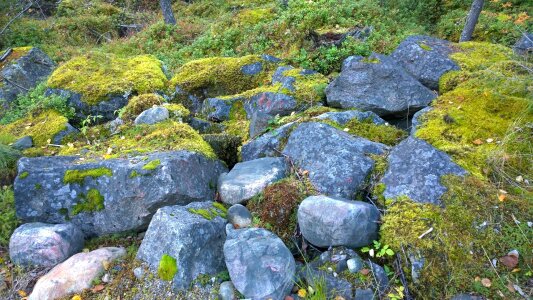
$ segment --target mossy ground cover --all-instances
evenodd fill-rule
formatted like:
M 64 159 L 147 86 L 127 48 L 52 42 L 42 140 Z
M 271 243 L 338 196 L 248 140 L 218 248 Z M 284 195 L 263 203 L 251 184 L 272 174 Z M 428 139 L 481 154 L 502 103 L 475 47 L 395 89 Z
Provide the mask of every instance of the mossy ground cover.
M 164 98 L 156 94 L 151 93 L 149 94 L 142 94 L 134 97 L 129 100 L 127 105 L 119 112 L 119 117 L 125 121 L 133 121 L 139 114 L 155 105 L 160 105 L 164 103 Z

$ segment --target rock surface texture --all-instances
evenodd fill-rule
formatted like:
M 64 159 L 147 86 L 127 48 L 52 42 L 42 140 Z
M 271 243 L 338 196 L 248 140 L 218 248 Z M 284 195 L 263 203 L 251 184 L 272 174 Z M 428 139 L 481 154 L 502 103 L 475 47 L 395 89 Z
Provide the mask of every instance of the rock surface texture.
M 354 119 L 355 119 L 361 122 L 365 121 L 369 119 L 376 125 L 382 125 L 387 122 L 381 118 L 376 114 L 372 112 L 368 111 L 364 112 L 355 110 L 347 110 L 349 111 L 337 112 L 328 112 L 320 115 L 314 118 L 321 120 L 329 120 L 337 123 L 342 126 L 346 125 L 349 122 Z
M 268 132 L 250 141 L 246 144 L 242 146 L 241 152 L 242 160 L 247 161 L 256 159 L 264 157 L 275 157 L 280 156 L 282 144 L 296 124 L 294 123 L 288 123 L 270 132 Z
M 75 226 L 69 223 L 63 224 L 26 223 L 17 228 L 10 238 L 9 249 L 11 261 L 16 264 L 21 266 L 42 267 L 52 267 L 62 262 L 76 253 L 82 250 L 84 243 L 84 237 L 82 232 Z
M 404 116 L 415 112 L 427 106 L 436 96 L 433 92 L 424 86 L 402 68 L 392 58 L 379 54 L 373 54 L 369 57 L 349 57 L 344 63 L 343 69 L 338 77 L 330 83 L 326 89 L 327 101 L 329 106 L 346 109 L 357 109 L 363 111 L 371 111 L 381 116 L 393 115 Z
M 388 146 L 361 138 L 352 136 L 331 126 L 320 123 L 311 122 L 301 124 L 293 130 L 282 153 L 290 159 L 298 166 L 303 169 L 309 171 L 309 178 L 311 182 L 318 191 L 327 195 L 349 198 L 355 195 L 374 166 L 374 161 L 366 154 L 382 154 Z
M 256 228 L 234 230 L 233 234 L 229 235 L 224 245 L 224 255 L 227 267 L 232 281 L 236 289 L 247 298 L 256 299 L 271 299 L 276 300 L 283 299 L 291 290 L 294 284 L 295 264 L 294 258 L 289 250 L 282 241 L 274 234 L 264 229 Z
M 443 74 L 447 72 L 461 69 L 448 55 L 454 52 L 452 43 L 447 41 L 428 36 L 410 36 L 402 42 L 390 56 L 400 63 L 403 68 L 424 85 L 430 89 L 435 90 L 439 90 L 439 80 Z
M 365 246 L 377 239 L 378 231 L 379 212 L 373 205 L 363 202 L 323 196 L 311 196 L 302 201 L 298 209 L 298 221 L 299 227 L 305 239 L 316 246 L 326 248 L 332 246 L 343 246 L 354 248 Z
M 223 212 L 214 207 L 212 202 L 196 202 L 185 206 L 169 206 L 159 209 L 152 219 L 142 243 L 137 254 L 137 258 L 147 263 L 152 271 L 157 271 L 163 256 L 167 255 L 174 258 L 177 270 L 172 277 L 172 284 L 175 289 L 182 290 L 187 289 L 193 280 L 202 274 L 217 274 L 225 270 L 224 257 L 221 255 L 226 238 L 225 229 L 226 220 L 220 216 Z
M 74 224 L 79 226 L 85 234 L 91 236 L 145 229 L 158 208 L 169 205 L 185 205 L 192 202 L 214 199 L 216 184 L 219 174 L 227 170 L 220 161 L 206 158 L 201 154 L 184 151 L 154 153 L 144 156 L 88 162 L 81 161 L 76 157 L 54 157 L 22 158 L 18 164 L 19 175 L 14 185 L 17 216 L 25 222 L 61 223 L 68 219 Z
M 139 115 L 137 117 L 134 122 L 137 125 L 141 124 L 145 124 L 152 125 L 163 121 L 168 119 L 169 117 L 169 112 L 167 108 L 163 107 L 154 107 L 144 111 Z
M 268 185 L 285 177 L 288 169 L 286 162 L 283 158 L 269 158 L 267 157 L 236 164 L 229 173 L 221 175 L 218 181 L 218 191 L 222 201 L 229 204 L 243 203 L 259 193 Z
M 440 198 L 447 189 L 441 183 L 442 176 L 447 175 L 457 175 L 461 176 L 466 175 L 466 171 L 452 161 L 448 155 L 436 149 L 426 142 L 412 137 L 409 137 L 393 148 L 388 158 L 388 162 L 389 166 L 381 182 L 385 185 L 384 198 L 395 198 L 401 196 L 406 196 L 416 202 L 440 204 Z
M 125 255 L 126 251 L 122 248 L 107 247 L 92 251 L 88 253 L 80 253 L 73 256 L 67 260 L 53 268 L 50 272 L 38 280 L 32 292 L 28 298 L 30 300 L 53 300 L 65 297 L 71 294 L 80 292 L 91 287 L 93 280 L 104 272 L 104 263 L 109 263 Z

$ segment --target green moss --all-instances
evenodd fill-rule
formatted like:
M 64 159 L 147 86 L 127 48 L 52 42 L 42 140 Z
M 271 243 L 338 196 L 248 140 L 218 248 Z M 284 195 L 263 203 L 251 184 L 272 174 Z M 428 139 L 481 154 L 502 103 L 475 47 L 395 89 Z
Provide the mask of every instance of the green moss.
M 6 125 L 0 126 L 0 131 L 4 137 L 8 135 L 12 137 L 11 143 L 18 139 L 27 136 L 31 136 L 33 140 L 34 146 L 38 146 L 41 147 L 49 144 L 55 135 L 67 128 L 68 119 L 64 117 L 54 110 L 48 110 L 44 111 L 35 111 L 31 113 L 26 117 Z
M 67 170 L 64 175 L 63 182 L 66 184 L 72 183 L 83 184 L 85 178 L 90 177 L 94 179 L 98 178 L 102 176 L 113 176 L 111 169 L 103 167 L 98 168 L 81 170 Z
M 373 123 L 371 118 L 361 121 L 354 118 L 347 123 L 344 127 L 348 129 L 347 132 L 353 135 L 365 138 L 372 141 L 381 143 L 392 146 L 397 144 L 407 136 L 406 132 L 395 127 L 396 126 L 384 125 L 377 125 Z
M 208 58 L 192 61 L 182 66 L 170 82 L 171 87 L 178 87 L 187 93 L 198 94 L 204 89 L 207 93 L 206 97 L 212 97 L 237 94 L 257 87 L 268 83 L 269 75 L 273 69 L 274 65 L 263 60 L 260 56 L 254 55 L 250 55 L 236 58 L 222 57 Z M 243 66 L 260 62 L 263 66 L 263 70 L 259 73 L 255 75 L 245 75 L 240 71 Z
M 159 159 L 157 159 L 149 162 L 142 167 L 143 170 L 150 170 L 148 171 L 155 170 L 159 165 L 160 167 L 161 161 Z
M 83 212 L 95 212 L 103 210 L 105 208 L 104 203 L 104 198 L 102 194 L 96 189 L 90 189 L 86 195 L 80 195 L 81 201 L 72 207 L 72 215 L 76 215 Z
M 219 217 L 226 218 L 227 214 L 227 208 L 225 207 L 221 204 L 217 202 L 213 202 L 213 207 L 207 208 L 208 209 L 198 208 L 200 209 L 190 208 L 188 210 L 189 212 L 200 216 L 207 220 L 212 220 L 218 216 Z
M 34 185 L 34 188 L 37 190 L 41 190 L 42 189 L 42 185 L 38 183 Z
M 177 121 L 181 121 L 184 119 L 188 118 L 190 115 L 190 111 L 181 104 L 164 104 L 164 107 L 168 109 L 170 116 L 170 118 L 175 120 Z
M 6 247 L 8 246 L 11 235 L 18 225 L 19 221 L 16 216 L 15 203 L 14 194 L 13 190 L 11 186 L 4 186 L 0 188 L 0 247 Z
M 124 94 L 126 92 L 132 92 L 140 94 L 164 90 L 166 86 L 167 80 L 165 75 L 162 70 L 162 63 L 154 57 L 146 55 L 138 56 L 128 59 L 119 58 L 112 55 L 99 53 L 94 52 L 85 56 L 81 56 L 74 58 L 57 68 L 48 80 L 48 87 L 70 90 L 81 94 L 83 101 L 91 105 L 95 105 L 104 100 L 106 95 Z
M 247 118 L 247 115 L 243 105 L 242 101 L 236 101 L 233 105 L 230 111 L 230 117 L 228 121 L 222 122 L 226 127 L 225 131 L 229 134 L 241 137 L 243 141 L 248 140 L 249 134 L 249 130 L 250 122 Z
M 141 175 L 135 170 L 134 170 L 130 173 L 129 178 L 131 179 L 135 178 Z
M 164 98 L 159 95 L 152 93 L 148 94 L 144 94 L 134 97 L 129 100 L 127 105 L 122 109 L 119 115 L 124 121 L 133 121 L 139 114 L 155 105 L 159 105 L 164 102 Z
M 12 62 L 22 57 L 28 53 L 32 48 L 31 46 L 27 47 L 18 47 L 12 48 L 12 51 L 8 57 L 4 60 L 0 62 L 0 70 L 1 70 L 6 66 L 10 65 L 11 63 Z M 4 55 L 4 51 L 0 51 L 0 55 Z
M 178 270 L 177 263 L 176 259 L 171 256 L 164 254 L 161 258 L 160 263 L 159 261 L 158 272 L 159 278 L 166 281 L 172 281 L 174 277 Z
M 504 61 L 513 60 L 514 56 L 512 50 L 509 48 L 501 45 L 482 42 L 464 42 L 456 45 L 460 50 L 450 55 L 453 60 L 457 62 L 463 71 L 473 71 L 485 69 L 497 62 Z
M 270 19 L 274 17 L 272 9 L 266 8 L 259 9 L 244 9 L 239 12 L 236 17 L 236 23 L 240 25 L 251 25 L 259 23 Z
M 284 72 L 283 75 L 293 77 L 295 78 L 294 86 L 295 92 L 288 94 L 294 95 L 296 99 L 299 104 L 303 104 L 307 106 L 312 106 L 321 103 L 325 98 L 325 89 L 330 81 L 325 76 L 319 73 L 304 75 L 300 73 L 305 70 L 296 68 L 298 69 L 292 69 Z
M 361 62 L 365 63 L 376 64 L 380 63 L 381 62 L 379 58 L 377 57 L 369 56 L 367 57 L 363 57 L 365 58 L 361 59 Z
M 432 49 L 433 48 L 428 45 L 424 43 L 421 43 L 419 44 L 420 48 L 421 48 L 426 51 L 431 51 Z
M 19 176 L 19 179 L 24 179 L 30 174 L 26 171 L 22 172 Z

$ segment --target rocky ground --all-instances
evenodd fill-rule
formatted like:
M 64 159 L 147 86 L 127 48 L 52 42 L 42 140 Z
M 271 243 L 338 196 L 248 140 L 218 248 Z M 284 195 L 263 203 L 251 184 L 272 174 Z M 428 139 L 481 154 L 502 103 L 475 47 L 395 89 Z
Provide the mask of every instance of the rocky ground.
M 66 111 L 43 106 L 0 128 L 5 155 L 15 156 L 16 166 L 3 172 L 2 183 L 13 183 L 14 206 L 21 225 L 10 235 L 8 248 L 0 248 L 0 298 L 5 299 L 288 299 L 444 299 L 526 298 L 532 294 L 532 154 L 531 65 L 507 47 L 485 43 L 454 43 L 427 36 L 412 36 L 404 40 L 391 55 L 350 56 L 343 62 L 341 72 L 329 78 L 315 71 L 286 64 L 283 60 L 265 54 L 234 58 L 218 57 L 190 61 L 171 76 L 159 60 L 147 55 L 124 59 L 108 55 L 85 55 L 56 66 L 39 48 L 15 48 L 3 63 L 0 91 L 6 110 L 19 105 L 11 95 L 23 92 L 18 86 L 35 86 L 44 79 L 45 96 L 66 101 Z

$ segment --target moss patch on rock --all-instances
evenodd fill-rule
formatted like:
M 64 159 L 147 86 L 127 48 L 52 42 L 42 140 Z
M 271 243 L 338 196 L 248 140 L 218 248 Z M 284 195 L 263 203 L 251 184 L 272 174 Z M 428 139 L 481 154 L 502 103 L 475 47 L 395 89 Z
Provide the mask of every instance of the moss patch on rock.
M 301 104 L 306 104 L 312 106 L 321 103 L 325 97 L 325 89 L 329 82 L 328 78 L 323 75 L 319 73 L 309 74 L 301 74 L 306 71 L 303 69 L 296 68 L 284 72 L 283 75 L 288 76 L 295 78 L 294 86 L 295 90 L 293 93 L 297 101 Z
M 162 62 L 151 56 L 147 55 L 137 56 L 127 59 L 118 57 L 108 54 L 94 52 L 85 56 L 76 57 L 63 64 L 55 70 L 48 80 L 48 87 L 69 90 L 81 94 L 84 102 L 93 105 L 105 100 L 107 95 L 119 95 L 129 92 L 141 94 L 165 90 L 167 79 L 162 69 Z
M 174 277 L 178 270 L 177 263 L 176 259 L 169 255 L 165 254 L 161 257 L 161 259 L 158 268 L 158 274 L 160 279 L 167 281 L 172 281 Z
M 83 184 L 85 178 L 90 177 L 94 179 L 98 178 L 102 176 L 113 176 L 112 170 L 104 167 L 99 168 L 80 170 L 77 169 L 73 170 L 67 170 L 64 175 L 63 182 L 66 184 L 72 183 Z
M 355 119 L 351 119 L 344 127 L 348 129 L 347 133 L 357 136 L 365 138 L 372 141 L 385 144 L 391 146 L 395 145 L 404 139 L 408 134 L 404 131 L 399 129 L 394 126 L 388 125 L 377 125 L 373 123 L 371 119 L 367 119 L 362 121 Z
M 22 137 L 28 136 L 32 137 L 34 146 L 45 146 L 49 144 L 55 135 L 67 128 L 68 119 L 63 116 L 54 110 L 46 110 L 44 111 L 34 111 L 30 113 L 24 118 L 6 125 L 0 126 L 0 132 L 3 142 L 7 142 L 11 143 Z
M 104 198 L 100 191 L 96 189 L 90 189 L 86 195 L 80 195 L 80 197 L 83 200 L 72 207 L 72 215 L 76 215 L 83 212 L 96 212 L 105 209 L 104 202 Z
M 0 62 L 0 71 L 5 67 L 9 65 L 13 62 L 27 54 L 33 47 L 29 46 L 27 47 L 18 47 L 12 48 L 12 51 L 6 59 Z M 5 52 L 4 51 L 0 51 L 0 55 L 4 54 Z M 4 78 L 0 77 L 0 81 Z
M 188 210 L 190 213 L 198 215 L 202 217 L 207 220 L 213 220 L 214 218 L 219 217 L 226 218 L 227 214 L 227 208 L 223 205 L 217 202 L 213 202 L 213 206 L 209 208 L 197 208 L 199 209 L 193 208 L 189 208 Z
M 155 105 L 159 105 L 164 102 L 164 98 L 159 95 L 152 93 L 145 94 L 139 95 L 134 97 L 129 100 L 127 105 L 120 111 L 119 117 L 126 121 L 133 121 L 139 114 Z
M 159 166 L 161 165 L 161 161 L 158 159 L 157 159 L 149 162 L 142 167 L 143 170 L 147 170 L 149 171 L 154 170 Z

